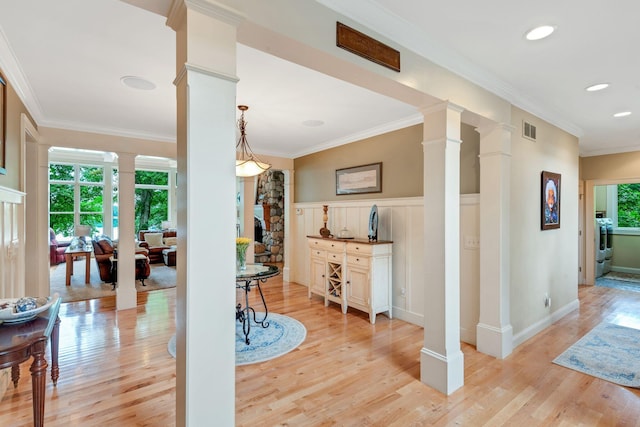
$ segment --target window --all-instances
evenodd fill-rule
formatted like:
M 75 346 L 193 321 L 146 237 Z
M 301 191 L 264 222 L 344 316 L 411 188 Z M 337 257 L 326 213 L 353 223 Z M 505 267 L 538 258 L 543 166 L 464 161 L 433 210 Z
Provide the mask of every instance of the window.
M 635 183 L 633 184 L 623 184 L 617 185 L 617 195 L 616 199 L 617 203 L 617 227 L 622 228 L 640 228 L 640 183 Z
M 91 225 L 92 233 L 102 232 L 103 224 L 104 171 L 102 166 L 94 166 L 51 163 L 49 169 L 50 193 L 49 207 L 50 217 L 50 226 L 59 237 L 70 237 L 74 235 L 75 224 Z
M 594 186 L 595 208 L 596 212 L 612 220 L 615 234 L 640 234 L 640 183 L 623 183 L 625 184 Z
M 169 173 L 165 171 L 136 170 L 135 177 L 135 227 L 137 231 L 149 229 L 162 229 L 162 222 L 168 220 L 169 204 Z

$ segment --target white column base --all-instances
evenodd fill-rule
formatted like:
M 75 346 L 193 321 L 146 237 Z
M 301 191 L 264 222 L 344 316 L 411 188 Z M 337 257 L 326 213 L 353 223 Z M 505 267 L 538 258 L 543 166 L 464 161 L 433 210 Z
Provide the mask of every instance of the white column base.
M 116 306 L 118 311 L 137 307 L 137 292 L 134 283 L 134 287 L 128 286 L 118 286 L 116 293 Z
M 513 331 L 511 325 L 506 326 L 502 328 L 498 328 L 485 324 L 479 323 L 476 330 L 477 338 L 477 350 L 481 352 L 495 357 L 501 359 L 503 359 L 513 352 Z
M 461 351 L 457 351 L 449 356 L 444 356 L 431 351 L 426 348 L 422 348 L 421 353 L 421 382 L 447 395 L 449 395 L 464 385 L 464 356 Z

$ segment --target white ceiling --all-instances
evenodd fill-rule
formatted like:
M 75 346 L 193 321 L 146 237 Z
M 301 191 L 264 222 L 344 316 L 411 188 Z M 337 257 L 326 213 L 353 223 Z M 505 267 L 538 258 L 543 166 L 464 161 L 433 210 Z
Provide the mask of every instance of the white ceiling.
M 489 90 L 580 137 L 580 150 L 585 155 L 640 150 L 640 59 L 635 45 L 640 39 L 640 28 L 635 21 L 640 14 L 640 2 L 625 0 L 604 3 L 600 0 L 539 0 L 524 7 L 512 0 L 471 1 L 393 0 L 317 0 Z M 165 23 L 165 18 L 118 0 L 11 0 L 3 3 L 0 15 L 0 65 L 39 125 L 175 141 L 175 34 Z M 421 121 L 413 107 L 243 46 L 238 45 L 238 103 L 249 105 L 247 134 L 250 145 L 258 153 L 294 157 Z M 525 31 L 544 22 L 557 26 L 557 31 L 548 39 L 534 43 L 523 40 Z M 132 90 L 119 81 L 122 76 L 141 76 L 156 84 L 154 91 Z M 587 93 L 583 88 L 602 81 L 612 84 L 603 92 Z M 634 113 L 627 118 L 614 118 L 612 114 L 626 109 Z M 308 120 L 323 120 L 323 126 L 306 126 L 301 123 Z M 164 0 L 153 2 L 162 10 L 168 2 Z M 146 0 L 127 0 L 134 3 Z

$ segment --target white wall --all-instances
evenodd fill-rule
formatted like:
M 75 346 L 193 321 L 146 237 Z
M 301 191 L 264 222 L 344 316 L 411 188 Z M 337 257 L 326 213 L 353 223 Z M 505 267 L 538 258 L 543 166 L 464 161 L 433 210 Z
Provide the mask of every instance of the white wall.
M 372 204 L 377 204 L 379 217 L 378 240 L 393 240 L 392 285 L 392 301 L 394 317 L 421 326 L 423 325 L 424 291 L 424 267 L 422 261 L 425 248 L 424 235 L 423 197 L 411 198 L 334 202 L 329 203 L 327 228 L 331 230 L 332 234 L 337 234 L 342 227 L 346 226 L 355 237 L 366 238 L 368 234 L 368 222 Z M 319 235 L 319 229 L 323 226 L 322 217 L 322 203 L 299 203 L 294 205 L 292 224 L 292 247 L 300 249 L 293 252 L 292 269 L 292 281 L 309 286 L 309 249 L 305 238 L 309 235 Z M 475 343 L 475 332 L 479 316 L 479 250 L 466 248 L 461 241 L 461 339 L 466 342 Z M 477 195 L 461 196 L 461 240 L 466 236 L 479 236 L 479 199 Z

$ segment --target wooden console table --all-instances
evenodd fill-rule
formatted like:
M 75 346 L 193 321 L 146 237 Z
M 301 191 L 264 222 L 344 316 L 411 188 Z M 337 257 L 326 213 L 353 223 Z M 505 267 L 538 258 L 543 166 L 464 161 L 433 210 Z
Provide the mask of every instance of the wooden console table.
M 47 341 L 51 339 L 51 377 L 55 387 L 59 376 L 58 357 L 59 325 L 60 321 L 58 315 L 61 299 L 59 297 L 49 309 L 34 319 L 23 323 L 0 325 L 0 369 L 12 367 L 11 375 L 15 388 L 18 384 L 20 372 L 19 364 L 33 356 L 33 361 L 30 368 L 32 379 L 33 425 L 37 427 L 43 426 L 45 398 L 46 369 L 48 365 L 45 356 Z

